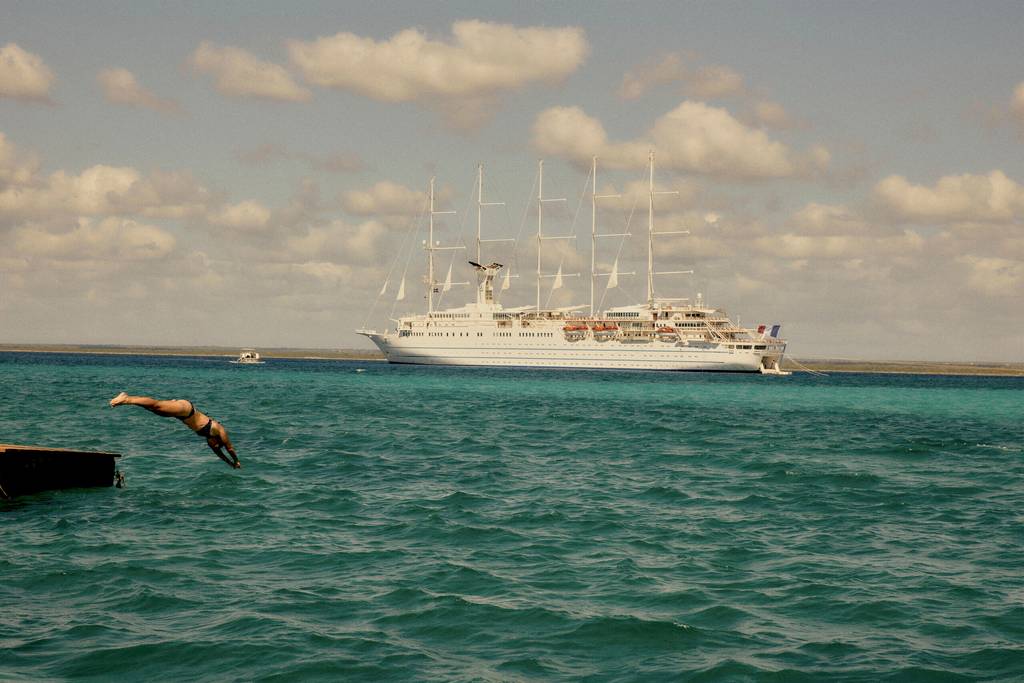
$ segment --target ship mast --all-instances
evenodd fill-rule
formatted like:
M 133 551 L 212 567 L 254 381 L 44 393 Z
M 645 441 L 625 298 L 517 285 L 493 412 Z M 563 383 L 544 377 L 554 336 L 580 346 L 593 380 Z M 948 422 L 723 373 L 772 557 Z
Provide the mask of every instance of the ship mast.
M 515 238 L 504 238 L 482 239 L 482 208 L 486 206 L 504 206 L 506 202 L 483 202 L 483 165 L 478 163 L 477 186 L 477 227 L 476 250 L 476 262 L 480 264 L 482 255 L 481 243 L 494 242 L 514 242 Z
M 648 229 L 648 259 L 647 282 L 647 300 L 648 306 L 653 308 L 655 302 L 654 283 L 654 276 L 665 274 L 692 274 L 693 270 L 677 271 L 654 271 L 654 251 L 653 244 L 655 235 L 685 235 L 690 233 L 686 230 L 680 231 L 655 231 L 654 224 L 654 199 L 655 195 L 679 194 L 679 191 L 655 191 L 654 182 L 654 152 L 652 149 L 649 153 L 649 206 Z
M 647 279 L 647 298 L 648 306 L 652 306 L 654 302 L 654 274 L 653 247 L 654 225 L 654 195 L 655 195 L 653 178 L 654 170 L 654 154 L 653 150 L 649 152 L 649 205 L 648 228 L 648 256 Z
M 597 180 L 597 156 L 592 156 L 592 192 L 591 192 L 592 204 L 591 256 L 590 273 L 590 317 L 593 318 L 594 312 L 596 266 L 596 247 L 597 243 L 596 224 L 597 196 L 596 192 Z
M 428 255 L 427 291 L 428 309 L 428 315 L 434 311 L 433 295 L 435 291 L 434 266 L 434 252 L 437 251 L 459 249 L 465 247 L 441 247 L 434 242 L 434 216 L 444 214 L 454 214 L 456 211 L 435 211 L 435 177 L 431 177 L 430 181 L 429 196 L 429 217 L 428 240 L 425 248 Z
M 544 236 L 542 228 L 543 226 L 543 204 L 546 202 L 553 202 L 566 201 L 566 198 L 543 198 L 543 160 L 538 161 L 538 181 L 537 250 L 536 295 L 536 310 L 540 312 L 541 280 L 544 276 L 542 273 L 542 250 L 544 240 L 567 239 L 575 239 L 575 235 L 563 236 Z
M 435 248 L 433 236 L 434 228 L 435 177 L 432 176 L 430 180 L 429 195 L 429 222 L 427 250 L 428 256 L 427 292 L 428 302 L 428 314 L 433 313 L 434 271 L 434 252 Z
M 597 235 L 597 227 L 596 216 L 598 199 L 622 197 L 620 194 L 598 195 L 596 191 L 597 183 L 597 158 L 595 155 L 592 159 L 592 190 L 591 194 L 592 200 L 591 258 L 590 283 L 590 316 L 595 317 L 595 279 L 602 274 L 596 272 L 597 237 L 625 237 L 629 233 L 609 234 Z
M 477 225 L 476 248 L 476 261 L 478 264 L 481 260 L 481 241 L 483 194 L 483 165 L 478 163 L 477 186 Z
M 541 272 L 541 260 L 543 239 L 542 232 L 543 208 L 543 160 L 538 161 L 538 198 L 537 207 L 538 211 L 537 218 L 537 255 L 536 278 L 536 309 L 539 314 L 540 308 Z

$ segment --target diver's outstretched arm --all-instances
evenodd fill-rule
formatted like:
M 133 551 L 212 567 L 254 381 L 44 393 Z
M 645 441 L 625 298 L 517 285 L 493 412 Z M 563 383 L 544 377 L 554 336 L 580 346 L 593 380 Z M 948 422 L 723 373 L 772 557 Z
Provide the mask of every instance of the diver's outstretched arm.
M 236 455 L 233 460 L 230 458 L 222 451 L 220 446 L 214 446 L 210 445 L 209 447 L 216 453 L 218 457 L 231 467 L 235 469 L 240 469 L 241 465 Z

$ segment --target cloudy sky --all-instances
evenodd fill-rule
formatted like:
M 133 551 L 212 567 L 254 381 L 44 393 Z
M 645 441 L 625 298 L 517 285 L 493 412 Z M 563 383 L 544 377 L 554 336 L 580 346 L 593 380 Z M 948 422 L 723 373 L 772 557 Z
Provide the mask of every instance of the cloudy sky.
M 695 272 L 658 278 L 659 295 L 704 297 L 749 324 L 782 322 L 794 356 L 1020 362 L 1024 355 L 1024 14 L 1020 2 L 782 3 L 448 3 L 394 2 L 56 3 L 7 1 L 0 5 L 0 343 L 99 343 L 356 348 L 367 345 L 352 329 L 422 309 L 422 215 L 429 178 L 436 175 L 440 209 L 438 241 L 475 247 L 477 163 L 485 164 L 485 201 L 505 203 L 483 209 L 486 237 L 520 237 L 518 244 L 488 243 L 482 258 L 509 264 L 516 278 L 502 303 L 520 306 L 534 301 L 537 160 L 544 159 L 544 195 L 568 200 L 545 205 L 545 231 L 580 238 L 545 243 L 544 270 L 585 273 L 543 299 L 557 305 L 589 302 L 590 159 L 599 157 L 598 191 L 623 196 L 599 200 L 599 230 L 608 233 L 634 232 L 636 240 L 599 239 L 598 268 L 642 273 L 597 294 L 610 306 L 644 299 L 647 151 L 655 151 L 659 194 L 658 228 L 691 231 L 688 236 L 659 238 L 659 269 Z M 472 279 L 461 250 L 440 257 L 441 277 L 454 257 L 456 281 Z M 441 305 L 459 305 L 473 292 L 456 286 Z M 393 301 L 404 273 L 409 296 Z

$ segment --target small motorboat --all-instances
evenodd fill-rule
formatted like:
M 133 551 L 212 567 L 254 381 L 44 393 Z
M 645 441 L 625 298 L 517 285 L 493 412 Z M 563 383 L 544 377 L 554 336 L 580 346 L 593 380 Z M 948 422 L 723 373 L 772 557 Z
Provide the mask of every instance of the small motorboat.
M 237 359 L 230 361 L 233 364 L 256 365 L 266 363 L 261 358 L 259 354 L 255 349 L 248 348 L 242 350 L 242 351 Z

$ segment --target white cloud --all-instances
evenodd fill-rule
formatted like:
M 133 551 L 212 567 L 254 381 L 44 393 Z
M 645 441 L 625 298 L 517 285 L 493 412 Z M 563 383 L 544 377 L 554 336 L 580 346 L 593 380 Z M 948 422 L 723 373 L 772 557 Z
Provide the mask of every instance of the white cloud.
M 8 141 L 4 133 L 0 132 L 0 191 L 8 185 L 22 185 L 28 183 L 34 176 L 38 169 L 39 163 L 34 156 L 22 154 L 12 143 Z
M 0 219 L 37 220 L 70 215 L 91 216 L 110 214 L 155 217 L 179 217 L 198 212 L 209 199 L 208 192 L 196 184 L 189 174 L 155 172 L 146 178 L 134 168 L 95 165 L 75 176 L 62 170 L 54 173 L 44 180 L 29 178 L 16 185 L 10 185 L 0 192 Z
M 776 102 L 765 100 L 760 100 L 754 104 L 753 111 L 753 117 L 756 122 L 766 127 L 776 129 L 785 129 L 793 127 L 795 125 L 793 121 L 782 105 Z
M 289 45 L 290 59 L 308 82 L 319 86 L 351 90 L 380 101 L 401 102 L 440 97 L 469 97 L 522 87 L 531 82 L 557 83 L 576 70 L 586 57 L 588 47 L 582 28 L 563 28 L 519 27 L 473 20 L 455 22 L 452 26 L 452 39 L 447 41 L 432 40 L 417 29 L 406 29 L 381 42 L 345 32 L 308 42 L 292 41 Z
M 97 76 L 97 80 L 103 91 L 105 97 L 110 103 L 146 108 L 165 113 L 180 113 L 180 106 L 173 100 L 159 97 L 139 84 L 134 75 L 129 70 L 122 68 L 108 68 L 100 71 Z
M 235 97 L 252 97 L 285 102 L 305 102 L 311 100 L 312 92 L 296 83 L 289 72 L 282 66 L 261 60 L 245 50 L 234 47 L 223 47 L 204 41 L 191 56 L 190 63 L 196 71 L 211 74 L 215 79 L 217 89 L 223 94 Z
M 682 56 L 678 53 L 668 53 L 659 60 L 642 65 L 626 73 L 619 90 L 619 97 L 629 100 L 638 98 L 654 87 L 665 84 L 682 81 L 689 73 Z
M 1014 89 L 1009 112 L 1009 116 L 1017 125 L 1020 134 L 1024 139 L 1024 82 L 1020 82 Z M 1001 115 L 997 118 L 1003 118 Z
M 13 42 L 0 49 L 0 96 L 27 101 L 48 102 L 50 89 L 55 80 L 52 72 L 38 55 L 26 51 Z
M 1024 232 L 1019 235 L 1011 235 L 1005 237 L 999 241 L 999 253 L 1008 256 L 1014 257 L 1020 260 L 1024 261 Z
M 256 201 L 249 200 L 238 203 L 224 206 L 219 209 L 208 214 L 207 218 L 210 223 L 235 230 L 246 231 L 261 231 L 266 229 L 270 223 L 271 217 L 271 211 Z
M 260 165 L 267 164 L 277 161 L 300 161 L 306 163 L 312 170 L 336 173 L 344 173 L 360 171 L 366 169 L 366 164 L 358 154 L 347 152 L 337 152 L 321 154 L 313 154 L 289 150 L 281 145 L 266 143 L 252 149 L 241 151 L 235 155 L 238 160 L 248 165 Z
M 863 233 L 867 228 L 867 224 L 844 205 L 829 205 L 812 202 L 793 214 L 792 221 L 793 225 L 804 232 L 821 235 L 830 234 L 830 235 L 857 234 Z
M 969 273 L 967 283 L 970 288 L 981 293 L 992 296 L 1004 296 L 1024 294 L 1024 262 L 995 257 L 982 257 L 971 255 L 965 255 L 955 260 L 969 267 Z
M 287 240 L 286 244 L 289 255 L 296 260 L 330 259 L 347 262 L 375 262 L 382 254 L 379 244 L 390 232 L 382 223 L 372 220 L 353 225 L 341 220 L 335 220 L 324 226 L 311 227 L 305 235 L 292 237 Z
M 686 101 L 657 120 L 646 135 L 636 140 L 616 143 L 610 142 L 602 124 L 577 107 L 554 107 L 539 113 L 533 127 L 533 144 L 541 153 L 564 157 L 580 166 L 588 165 L 592 155 L 597 155 L 604 166 L 615 168 L 639 168 L 647 162 L 647 149 L 655 149 L 659 167 L 733 178 L 774 178 L 798 175 L 811 168 L 820 169 L 828 160 L 828 151 L 818 147 L 804 159 L 797 157 L 783 143 L 770 139 L 764 132 L 744 125 L 726 110 L 695 101 Z
M 906 230 L 901 235 L 881 238 L 856 235 L 805 235 L 790 233 L 761 237 L 753 241 L 753 245 L 759 252 L 790 260 L 811 259 L 891 258 L 895 255 L 917 254 L 925 247 L 925 240 L 917 232 Z
M 33 225 L 27 225 L 14 231 L 13 240 L 15 253 L 24 257 L 43 257 L 60 260 L 76 261 L 81 260 L 107 260 L 134 261 L 160 259 L 168 255 L 174 248 L 176 241 L 173 235 L 156 226 L 143 224 L 127 219 L 110 217 L 99 221 L 86 218 L 79 219 L 75 228 L 65 233 L 54 233 Z
M 733 117 L 724 109 L 712 107 L 699 102 L 687 101 L 656 121 L 651 131 L 651 137 L 659 151 L 664 150 L 665 162 L 670 166 L 692 171 L 730 176 L 761 177 L 780 177 L 794 174 L 796 169 L 790 153 L 783 143 L 771 140 L 762 132 L 745 126 Z
M 349 152 L 335 152 L 322 155 L 299 154 L 298 157 L 305 160 L 314 170 L 333 173 L 347 173 L 361 171 L 367 168 L 366 162 L 357 154 Z
M 24 221 L 65 223 L 69 217 L 115 215 L 151 218 L 181 218 L 203 214 L 213 198 L 188 172 L 167 172 L 155 170 L 145 176 L 132 167 L 93 166 L 76 175 L 60 170 L 44 178 L 37 176 L 38 162 L 34 155 L 21 154 L 0 132 L 0 227 L 15 225 Z
M 636 168 L 646 161 L 648 146 L 642 142 L 624 143 L 610 143 L 603 125 L 598 120 L 588 115 L 579 107 L 554 107 L 541 112 L 535 120 L 532 130 L 532 140 L 534 147 L 544 154 L 564 157 L 580 166 L 589 165 L 592 156 L 598 156 L 602 166 L 612 168 Z
M 732 68 L 722 65 L 708 65 L 697 68 L 684 91 L 691 96 L 706 99 L 712 99 L 725 97 L 742 93 L 744 89 L 743 77 Z
M 312 261 L 294 265 L 293 269 L 297 272 L 320 281 L 333 284 L 348 284 L 352 282 L 353 276 L 353 269 L 348 265 L 329 262 L 317 261 Z
M 745 90 L 743 76 L 729 66 L 710 64 L 692 67 L 688 64 L 696 61 L 697 57 L 692 54 L 685 55 L 674 51 L 634 68 L 625 74 L 619 89 L 619 96 L 624 99 L 637 99 L 654 87 L 672 83 L 682 83 L 682 92 L 689 96 L 705 99 L 713 99 L 743 94 Z
M 39 218 L 47 215 L 68 214 L 93 215 L 118 212 L 120 202 L 128 193 L 141 176 L 135 169 L 128 167 L 116 167 L 97 165 L 87 169 L 79 175 L 70 175 L 62 170 L 52 174 L 45 183 L 20 187 L 10 187 L 0 193 L 0 215 L 10 215 L 28 218 Z
M 135 184 L 122 203 L 127 214 L 136 211 L 139 215 L 150 218 L 183 218 L 202 214 L 214 199 L 209 191 L 198 183 L 191 173 L 186 171 L 165 171 L 155 170 Z
M 428 198 L 425 192 L 411 189 L 387 180 L 378 182 L 366 190 L 349 190 L 342 193 L 342 205 L 347 212 L 354 215 L 392 215 L 415 216 L 424 211 Z M 435 196 L 435 204 L 440 201 L 440 197 Z M 443 193 L 445 197 L 449 193 Z
M 931 187 L 912 184 L 904 176 L 892 175 L 882 180 L 875 187 L 875 196 L 885 209 L 896 218 L 909 222 L 928 223 L 943 223 L 961 221 L 1005 221 L 1024 215 L 1024 189 L 1000 170 L 993 170 L 987 175 L 975 175 L 943 176 Z

